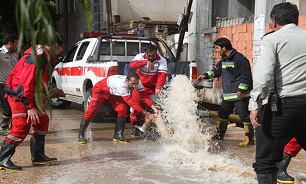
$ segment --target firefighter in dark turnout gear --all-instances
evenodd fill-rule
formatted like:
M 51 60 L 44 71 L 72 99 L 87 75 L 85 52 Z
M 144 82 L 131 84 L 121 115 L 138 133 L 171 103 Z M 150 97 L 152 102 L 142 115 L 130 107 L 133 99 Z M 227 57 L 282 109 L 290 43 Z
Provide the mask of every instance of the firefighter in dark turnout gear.
M 239 147 L 243 147 L 255 144 L 254 143 L 254 130 L 249 118 L 248 103 L 250 95 L 249 94 L 252 89 L 252 77 L 251 73 L 250 64 L 247 58 L 232 47 L 231 42 L 226 38 L 218 38 L 214 43 L 214 47 L 215 51 L 219 53 L 222 59 L 217 63 L 216 67 L 209 71 L 205 72 L 196 79 L 200 81 L 203 79 L 207 79 L 214 78 L 222 76 L 223 92 L 223 97 L 221 105 L 219 111 L 218 115 L 218 119 L 216 123 L 216 132 L 212 139 L 215 140 L 223 140 L 225 133 L 227 129 L 229 115 L 233 112 L 234 108 L 242 121 L 244 122 L 243 125 L 245 132 L 245 140 L 239 143 Z
M 0 169 L 11 170 L 18 170 L 22 169 L 10 160 L 15 152 L 15 148 L 21 143 L 22 143 L 32 127 L 31 133 L 30 144 L 31 156 L 32 164 L 35 165 L 48 164 L 56 161 L 56 158 L 51 158 L 45 155 L 45 137 L 48 131 L 49 122 L 49 118 L 45 110 L 39 111 L 36 104 L 34 96 L 39 94 L 35 94 L 35 84 L 40 85 L 43 89 L 49 81 L 48 62 L 52 63 L 57 61 L 56 55 L 63 51 L 64 43 L 62 36 L 58 35 L 56 43 L 49 46 L 44 46 L 40 45 L 36 46 L 36 58 L 33 57 L 31 48 L 25 51 L 24 55 L 18 62 L 10 74 L 6 82 L 5 90 L 6 96 L 11 107 L 12 113 L 12 128 L 10 132 L 6 137 L 2 145 L 0 153 Z M 36 78 L 38 70 L 41 75 L 40 81 Z M 36 82 L 41 81 L 41 84 Z M 42 95 L 41 98 L 45 98 Z

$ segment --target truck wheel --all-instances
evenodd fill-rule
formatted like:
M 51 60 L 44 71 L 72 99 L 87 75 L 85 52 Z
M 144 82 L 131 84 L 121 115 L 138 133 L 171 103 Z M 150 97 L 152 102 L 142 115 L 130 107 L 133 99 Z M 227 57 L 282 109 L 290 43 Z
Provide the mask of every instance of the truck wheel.
M 54 108 L 65 109 L 71 105 L 71 102 L 69 101 L 63 100 L 59 98 L 50 98 L 50 105 Z M 49 87 L 49 91 L 50 90 L 57 87 L 56 84 L 57 83 L 51 83 Z

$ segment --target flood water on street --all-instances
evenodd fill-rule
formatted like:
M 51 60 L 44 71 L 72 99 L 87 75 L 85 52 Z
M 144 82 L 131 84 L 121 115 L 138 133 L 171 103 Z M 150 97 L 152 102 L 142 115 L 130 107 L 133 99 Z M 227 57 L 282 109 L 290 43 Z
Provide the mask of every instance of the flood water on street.
M 80 120 L 83 114 L 83 106 L 74 104 L 66 110 L 53 110 L 49 127 L 50 131 L 46 138 L 46 155 L 53 157 L 57 157 L 59 162 L 53 165 L 37 167 L 33 167 L 30 162 L 29 137 L 17 148 L 12 160 L 16 164 L 22 166 L 23 170 L 19 172 L 0 171 L 0 183 L 45 184 L 74 184 L 79 183 L 98 184 L 102 183 L 109 184 L 123 183 L 128 184 L 188 184 L 192 183 L 199 184 L 208 183 L 225 184 L 257 184 L 254 171 L 250 165 L 254 162 L 255 146 L 239 149 L 238 144 L 244 137 L 243 129 L 229 126 L 224 142 L 209 142 L 212 126 L 209 119 L 200 120 L 196 115 L 196 106 L 194 92 L 187 79 L 179 77 L 177 81 L 173 81 L 167 91 L 164 101 L 160 102 L 163 110 L 157 124 L 160 135 L 158 141 L 151 135 L 145 138 L 133 138 L 129 135 L 133 128 L 128 124 L 125 131 L 125 137 L 131 140 L 126 144 L 112 142 L 115 124 L 111 122 L 107 123 L 90 123 L 86 135 L 89 141 L 87 144 L 81 145 L 77 143 L 77 137 Z M 290 172 L 305 171 L 306 155 L 303 150 L 290 165 Z

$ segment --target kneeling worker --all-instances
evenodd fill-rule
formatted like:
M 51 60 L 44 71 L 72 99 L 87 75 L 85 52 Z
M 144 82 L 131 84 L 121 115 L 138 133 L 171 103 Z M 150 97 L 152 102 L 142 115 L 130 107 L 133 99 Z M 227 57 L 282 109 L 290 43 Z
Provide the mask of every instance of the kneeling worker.
M 84 136 L 86 128 L 88 127 L 90 121 L 97 113 L 100 107 L 106 100 L 109 101 L 114 110 L 118 112 L 117 123 L 116 121 L 115 131 L 113 139 L 114 141 L 126 143 L 128 140 L 124 138 L 123 134 L 129 115 L 129 111 L 130 107 L 134 108 L 137 111 L 142 113 L 148 119 L 154 119 L 154 115 L 146 111 L 132 98 L 131 93 L 134 89 L 140 92 L 141 97 L 144 98 L 146 104 L 154 110 L 154 112 L 158 112 L 151 98 L 144 92 L 144 88 L 139 79 L 139 75 L 135 73 L 131 73 L 126 76 L 120 75 L 114 75 L 106 78 L 98 82 L 92 89 L 92 97 L 87 109 L 82 119 L 80 124 L 80 128 L 78 138 L 78 143 L 85 144 L 87 141 Z

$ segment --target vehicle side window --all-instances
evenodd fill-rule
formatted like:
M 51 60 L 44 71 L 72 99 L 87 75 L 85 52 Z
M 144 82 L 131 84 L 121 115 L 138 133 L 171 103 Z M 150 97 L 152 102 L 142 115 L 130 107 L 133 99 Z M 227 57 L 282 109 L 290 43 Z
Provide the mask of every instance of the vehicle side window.
M 82 60 L 82 58 L 83 58 L 87 48 L 90 42 L 83 42 L 82 45 L 81 45 L 76 57 L 76 60 Z
M 73 48 L 68 52 L 66 56 L 63 60 L 63 64 L 64 63 L 72 62 L 75 55 L 76 51 L 78 47 L 76 44 L 74 47 L 73 45 Z
M 112 45 L 112 51 L 114 56 L 125 56 L 125 43 L 123 42 L 114 42 Z
M 127 56 L 137 56 L 135 55 L 139 54 L 139 42 L 127 42 Z
M 145 52 L 147 48 L 151 43 L 141 43 L 141 53 L 144 53 Z M 154 43 L 153 45 L 155 45 Z
M 102 46 L 101 53 L 99 54 L 104 55 L 110 55 L 111 54 L 110 51 L 110 43 L 108 42 L 102 42 Z

